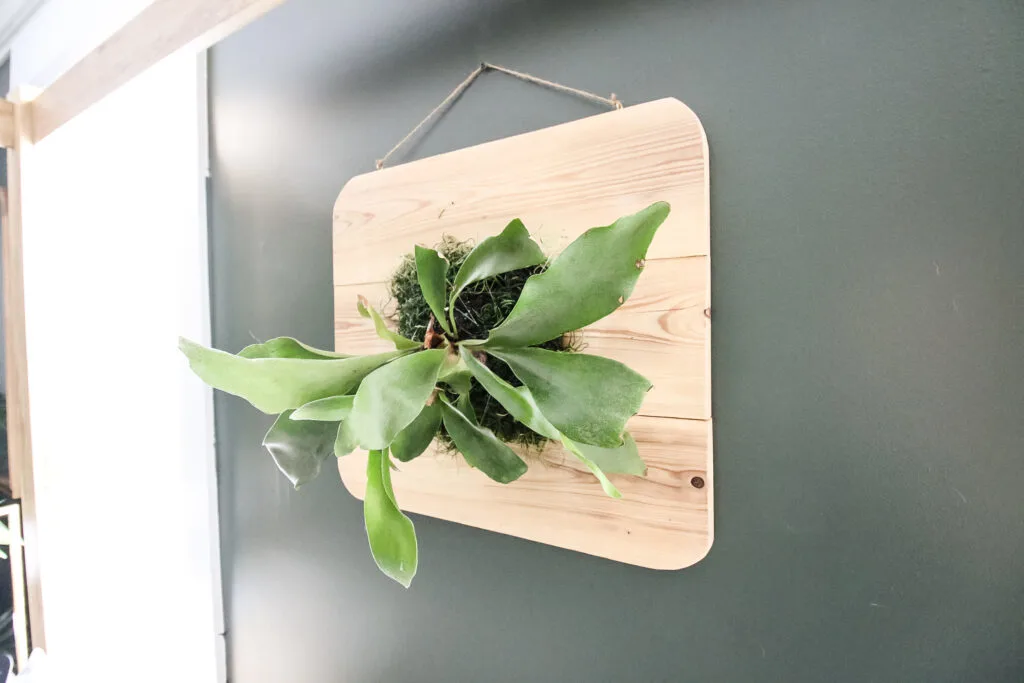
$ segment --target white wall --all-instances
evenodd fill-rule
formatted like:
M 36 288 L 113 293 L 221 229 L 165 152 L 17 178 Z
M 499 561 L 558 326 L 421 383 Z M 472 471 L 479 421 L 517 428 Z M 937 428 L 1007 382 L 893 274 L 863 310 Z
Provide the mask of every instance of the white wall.
M 0 0 L 0 59 L 5 59 L 11 48 L 12 42 L 28 20 L 39 10 L 46 0 Z
M 26 322 L 38 523 L 37 532 L 48 654 L 56 668 L 78 672 L 77 680 L 147 681 L 223 681 L 223 639 L 211 394 L 188 371 L 175 346 L 178 334 L 209 342 L 205 201 L 200 170 L 205 164 L 205 65 L 191 54 L 165 60 L 41 142 L 27 157 L 23 172 Z M 102 3 L 51 0 L 14 42 L 11 83 L 44 86 L 146 2 L 135 0 Z
M 12 67 L 11 86 L 26 85 L 41 87 L 46 86 L 148 5 L 153 0 L 47 0 L 25 24 L 11 42 Z

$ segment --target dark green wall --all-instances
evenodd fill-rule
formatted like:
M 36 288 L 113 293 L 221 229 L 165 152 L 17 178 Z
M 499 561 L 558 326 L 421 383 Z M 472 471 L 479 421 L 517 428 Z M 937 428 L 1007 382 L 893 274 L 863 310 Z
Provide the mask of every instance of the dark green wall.
M 333 469 L 298 493 L 291 490 L 258 445 L 270 420 L 236 399 L 219 396 L 216 405 L 231 674 L 233 681 L 468 683 L 546 681 L 1015 682 L 1024 680 L 1024 24 L 1024 5 L 1016 0 L 566 1 L 293 0 L 212 51 L 212 261 L 215 344 L 232 352 L 255 339 L 290 333 L 318 346 L 332 344 L 331 208 L 343 183 L 372 164 L 483 58 L 634 102 L 675 95 L 701 116 L 711 146 L 717 540 L 708 558 L 692 569 L 669 573 L 649 571 L 417 516 L 422 566 L 412 589 L 406 592 L 378 572 L 367 553 L 359 503 L 347 494 Z M 586 102 L 489 74 L 412 151 L 419 158 L 599 112 Z

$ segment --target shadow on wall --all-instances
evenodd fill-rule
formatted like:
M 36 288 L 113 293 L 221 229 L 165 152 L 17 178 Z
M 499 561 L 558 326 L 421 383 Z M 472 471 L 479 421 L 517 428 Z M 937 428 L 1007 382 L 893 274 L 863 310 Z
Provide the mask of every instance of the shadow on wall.
M 456 56 L 461 66 L 452 73 L 452 88 L 478 64 L 461 60 L 467 51 L 466 35 L 476 35 L 475 44 L 481 45 L 505 42 L 519 54 L 523 44 L 535 44 L 542 50 L 558 37 L 578 31 L 593 32 L 595 24 L 621 22 L 624 11 L 634 8 L 637 13 L 661 12 L 666 6 L 711 4 L 706 0 L 688 0 L 678 3 L 637 0 L 566 0 L 556 3 L 539 0 L 484 2 L 463 0 L 461 11 L 456 12 L 449 6 L 441 13 L 429 3 L 410 4 L 404 0 L 383 0 L 369 13 L 362 4 L 342 1 L 334 4 L 325 20 L 311 29 L 299 11 L 278 11 L 251 28 L 252 32 L 304 35 L 306 41 L 327 43 L 333 46 L 329 60 L 319 55 L 306 66 L 324 85 L 316 91 L 331 94 L 331 101 L 343 109 L 356 99 L 381 92 L 400 91 L 413 82 L 435 75 Z M 565 74 L 590 72 L 589 81 L 569 84 L 602 92 L 607 83 L 594 80 L 587 63 L 565 59 Z M 504 50 L 489 48 L 476 54 L 479 60 L 501 63 Z M 530 64 L 504 63 L 507 67 L 529 70 Z M 538 54 L 538 59 L 549 64 L 550 54 Z M 558 80 L 556 73 L 536 74 Z M 402 35 L 400 43 L 393 39 L 395 35 Z M 501 78 L 490 73 L 487 78 Z M 438 102 L 445 94 L 438 92 Z

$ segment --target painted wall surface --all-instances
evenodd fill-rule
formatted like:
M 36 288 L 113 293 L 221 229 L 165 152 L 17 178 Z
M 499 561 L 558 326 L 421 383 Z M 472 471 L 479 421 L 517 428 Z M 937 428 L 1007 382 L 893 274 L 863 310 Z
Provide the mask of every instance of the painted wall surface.
M 100 2 L 82 2 L 78 0 L 46 0 L 35 3 L 37 7 L 11 40 L 11 81 L 14 86 L 28 86 L 41 89 L 50 84 L 92 50 L 98 46 L 116 30 L 148 6 L 153 0 L 104 0 Z
M 634 102 L 675 95 L 702 117 L 711 146 L 716 444 L 716 544 L 704 562 L 680 573 L 649 571 L 418 516 L 422 568 L 409 592 L 380 575 L 367 553 L 360 504 L 346 493 L 332 467 L 300 492 L 293 491 L 258 445 L 271 420 L 237 399 L 218 395 L 216 404 L 231 681 L 348 682 L 652 681 L 1020 682 L 1024 676 L 1024 112 L 1024 4 L 1007 0 L 665 1 L 293 0 L 218 46 L 212 53 L 212 285 L 215 344 L 233 352 L 255 339 L 290 333 L 318 346 L 332 344 L 331 208 L 347 179 L 365 171 L 483 59 Z M 493 74 L 480 80 L 410 154 L 420 158 L 600 112 L 586 102 Z

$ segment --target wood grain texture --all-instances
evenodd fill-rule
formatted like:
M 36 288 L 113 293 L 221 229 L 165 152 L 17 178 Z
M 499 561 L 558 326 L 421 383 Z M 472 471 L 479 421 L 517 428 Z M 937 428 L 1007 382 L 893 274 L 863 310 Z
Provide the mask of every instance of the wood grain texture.
M 708 322 L 704 312 L 709 305 L 706 283 L 708 264 L 707 256 L 649 261 L 632 297 L 614 314 L 590 326 L 582 332 L 581 351 L 605 356 L 624 363 L 651 380 L 654 386 L 645 399 L 641 414 L 679 418 L 710 418 L 705 350 Z M 360 295 L 364 296 L 386 316 L 395 312 L 384 282 L 340 286 L 335 287 L 335 335 L 338 351 L 351 354 L 370 354 L 391 350 L 392 346 L 377 336 L 369 322 L 357 313 L 355 303 Z
M 477 241 L 502 229 L 513 218 L 520 217 L 549 254 L 554 255 L 589 228 L 606 224 L 659 200 L 669 201 L 673 210 L 651 245 L 647 265 L 633 295 L 618 311 L 580 332 L 585 351 L 619 360 L 651 379 L 655 385 L 630 425 L 649 470 L 648 477 L 613 476 L 625 499 L 608 499 L 595 479 L 559 446 L 531 456 L 529 473 L 509 486 L 498 485 L 450 454 L 428 453 L 394 473 L 396 496 L 403 509 L 651 568 L 674 569 L 690 565 L 705 556 L 712 542 L 712 492 L 710 372 L 710 237 L 707 144 L 699 119 L 678 100 L 665 99 L 359 176 L 350 180 L 337 199 L 334 217 L 335 342 L 338 352 L 375 353 L 389 347 L 355 311 L 356 296 L 364 295 L 387 315 L 393 311 L 385 282 L 414 244 L 435 245 L 444 234 Z M 365 455 L 354 454 L 338 461 L 344 483 L 359 498 L 365 489 Z
M 395 266 L 395 248 L 407 251 L 413 243 L 434 244 L 443 232 L 461 239 L 478 238 L 499 231 L 512 216 L 520 218 L 549 254 L 557 253 L 581 233 L 664 199 L 672 203 L 672 212 L 651 246 L 652 259 L 709 254 L 709 230 L 693 228 L 709 224 L 704 134 L 698 120 L 680 101 L 668 99 L 645 104 L 351 178 L 337 200 L 334 213 L 335 285 L 382 281 Z
M 460 457 L 433 449 L 409 463 L 399 463 L 392 475 L 397 500 L 401 509 L 653 569 L 680 569 L 703 559 L 711 545 L 710 498 L 712 479 L 709 456 L 712 420 L 680 420 L 635 416 L 628 425 L 648 466 L 647 478 L 612 474 L 610 478 L 624 495 L 617 501 L 606 496 L 592 474 L 560 446 L 549 446 L 540 454 L 523 453 L 531 467 L 521 479 L 502 486 L 471 467 Z M 359 451 L 338 460 L 343 481 L 351 493 L 362 500 L 365 493 L 366 453 Z M 703 488 L 695 488 L 690 482 L 695 476 L 705 479 Z
M 14 103 L 7 100 L 0 100 L 0 147 L 10 148 L 14 147 L 15 139 Z
M 44 647 L 43 607 L 37 543 L 35 482 L 33 469 L 25 314 L 22 221 L 22 184 L 23 170 L 30 160 L 32 152 L 32 111 L 30 103 L 32 93 L 25 90 L 16 92 L 12 98 L 14 118 L 14 145 L 7 151 L 8 169 L 8 194 L 2 232 L 3 284 L 3 307 L 5 340 L 8 456 L 13 497 L 20 501 L 24 539 L 29 621 L 33 646 Z
M 37 142 L 145 70 L 181 49 L 203 50 L 227 35 L 284 2 L 284 0 L 154 0 L 149 6 L 81 60 L 38 96 L 34 104 L 35 131 L 33 140 Z

